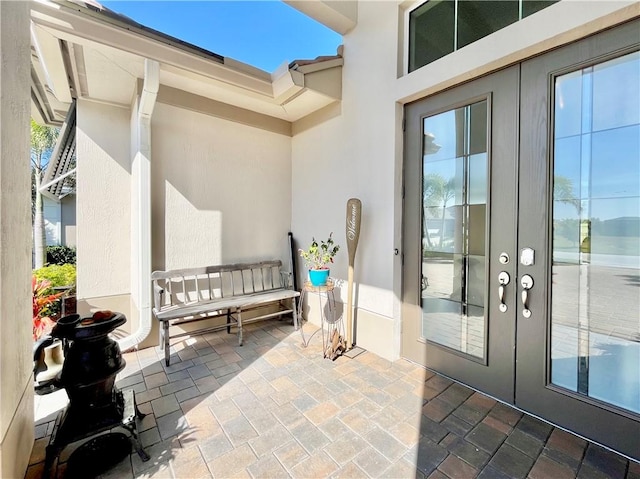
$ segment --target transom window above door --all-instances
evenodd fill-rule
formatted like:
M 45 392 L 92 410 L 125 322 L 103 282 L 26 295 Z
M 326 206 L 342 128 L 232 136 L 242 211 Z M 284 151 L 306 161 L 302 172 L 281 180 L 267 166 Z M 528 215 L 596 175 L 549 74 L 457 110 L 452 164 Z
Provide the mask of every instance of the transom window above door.
M 486 36 L 551 5 L 559 0 L 429 0 L 416 8 L 409 13 L 409 73 Z

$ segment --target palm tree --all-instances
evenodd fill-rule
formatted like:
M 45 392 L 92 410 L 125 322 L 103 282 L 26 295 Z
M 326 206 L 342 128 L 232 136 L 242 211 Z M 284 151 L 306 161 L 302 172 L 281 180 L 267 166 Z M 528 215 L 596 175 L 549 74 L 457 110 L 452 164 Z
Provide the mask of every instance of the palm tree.
M 574 192 L 574 185 L 572 179 L 561 175 L 554 175 L 553 182 L 553 201 L 563 203 L 574 207 L 578 216 L 577 220 L 571 219 L 567 219 L 559 221 L 554 219 L 553 225 L 554 233 L 557 231 L 558 235 L 567 238 L 574 244 L 577 237 L 582 252 L 590 252 L 590 220 L 582 220 L 582 207 L 580 198 Z M 583 229 L 582 224 L 586 224 L 586 233 Z
M 574 188 L 573 181 L 567 177 L 559 175 L 554 175 L 553 194 L 554 201 L 557 201 L 574 206 L 578 214 L 581 213 L 582 208 L 580 200 L 574 193 Z
M 35 265 L 36 270 L 44 266 L 46 255 L 46 235 L 44 222 L 42 198 L 40 191 L 40 187 L 43 176 L 58 135 L 58 129 L 37 124 L 32 118 L 31 120 L 31 150 L 32 180 L 32 205 Z
M 455 193 L 455 178 L 445 179 L 442 175 L 435 173 L 425 174 L 423 190 L 423 196 L 424 208 L 436 206 L 442 207 L 440 238 L 440 247 L 443 247 L 446 220 L 445 217 L 446 211 L 446 207 L 450 199 L 454 197 Z

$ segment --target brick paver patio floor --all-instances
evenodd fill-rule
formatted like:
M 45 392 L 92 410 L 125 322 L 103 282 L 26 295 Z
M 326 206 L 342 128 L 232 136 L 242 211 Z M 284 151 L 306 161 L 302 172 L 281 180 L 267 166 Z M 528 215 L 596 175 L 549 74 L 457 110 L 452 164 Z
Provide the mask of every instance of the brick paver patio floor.
M 320 332 L 313 335 L 307 348 L 302 347 L 301 335 L 287 322 L 269 321 L 247 326 L 243 348 L 236 345 L 236 336 L 220 332 L 175 343 L 170 367 L 166 367 L 156 347 L 125 354 L 127 366 L 119 375 L 118 387 L 134 390 L 140 409 L 148 415 L 140 423 L 141 441 L 152 459 L 142 463 L 135 451 L 99 478 L 326 478 L 424 478 L 605 478 L 640 479 L 640 464 L 631 461 L 404 360 L 390 362 L 366 351 L 354 358 L 323 359 Z M 64 390 L 53 394 L 36 398 L 36 438 L 26 479 L 41 477 L 44 457 L 57 411 L 67 402 Z M 67 461 L 76 443 L 65 448 L 51 475 L 64 478 Z M 315 326 L 306 323 L 304 331 L 308 340 Z

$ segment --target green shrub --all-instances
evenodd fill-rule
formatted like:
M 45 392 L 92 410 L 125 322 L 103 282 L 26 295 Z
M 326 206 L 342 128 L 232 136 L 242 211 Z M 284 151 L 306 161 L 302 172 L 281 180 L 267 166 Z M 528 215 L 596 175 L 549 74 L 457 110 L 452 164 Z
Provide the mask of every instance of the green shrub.
M 49 264 L 61 265 L 68 264 L 76 264 L 76 249 L 66 246 L 47 246 L 46 253 L 46 262 Z
M 50 289 L 57 287 L 72 285 L 75 290 L 76 276 L 76 268 L 74 264 L 64 264 L 60 265 L 54 264 L 35 270 L 34 273 L 35 277 L 39 280 L 48 280 L 50 283 Z
M 591 251 L 590 236 L 586 236 L 588 237 L 585 237 L 580 246 L 580 252 L 585 253 L 591 253 Z

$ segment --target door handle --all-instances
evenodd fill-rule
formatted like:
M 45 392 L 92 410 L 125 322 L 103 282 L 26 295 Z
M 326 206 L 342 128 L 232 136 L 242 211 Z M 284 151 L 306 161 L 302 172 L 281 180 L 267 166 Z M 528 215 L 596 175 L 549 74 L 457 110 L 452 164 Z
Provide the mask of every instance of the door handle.
M 498 276 L 498 281 L 500 285 L 498 290 L 499 300 L 500 301 L 499 305 L 499 309 L 502 313 L 506 312 L 508 308 L 504 300 L 505 287 L 510 281 L 510 275 L 505 271 L 501 271 Z
M 522 315 L 527 319 L 530 318 L 532 314 L 529 308 L 529 300 L 528 291 L 532 288 L 534 283 L 533 278 L 527 274 L 521 277 L 521 285 L 523 289 L 521 295 L 523 307 Z

